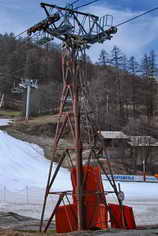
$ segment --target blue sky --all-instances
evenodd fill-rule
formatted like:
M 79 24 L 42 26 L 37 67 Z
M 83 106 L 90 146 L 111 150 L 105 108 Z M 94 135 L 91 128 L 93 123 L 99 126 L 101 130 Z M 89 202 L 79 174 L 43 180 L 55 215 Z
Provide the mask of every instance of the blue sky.
M 136 0 L 138 1 L 134 0 L 108 0 L 105 2 L 114 8 L 121 9 L 129 9 L 133 11 L 138 11 L 138 10 L 142 11 L 144 8 L 144 10 L 147 9 L 157 6 L 158 3 L 157 0 Z
M 158 50 L 158 10 L 152 13 L 136 20 L 119 28 L 117 33 L 111 41 L 107 41 L 103 44 L 96 44 L 89 50 L 89 54 L 93 61 L 94 61 L 98 58 L 100 50 L 103 49 L 110 51 L 114 45 L 116 45 L 121 48 L 123 52 L 130 56 L 135 55 L 133 56 L 139 57 L 152 49 Z M 23 31 L 37 22 L 45 16 L 44 12 L 40 5 L 41 0 L 0 0 L 0 33 L 11 32 L 17 34 Z M 81 10 L 92 13 L 99 16 L 102 16 L 106 14 L 111 14 L 114 16 L 114 20 L 115 24 L 123 21 L 147 10 L 158 6 L 158 0 L 101 0 L 94 4 L 80 9 Z M 53 0 L 55 1 L 48 0 L 44 2 L 57 4 L 63 7 L 68 0 Z M 80 0 L 76 5 L 76 6 L 84 4 L 89 2 L 92 0 Z

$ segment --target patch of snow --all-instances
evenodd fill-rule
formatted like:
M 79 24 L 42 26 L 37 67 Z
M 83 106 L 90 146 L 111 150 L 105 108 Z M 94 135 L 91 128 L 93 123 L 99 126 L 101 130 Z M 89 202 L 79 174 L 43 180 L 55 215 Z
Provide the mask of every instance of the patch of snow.
M 48 172 L 50 164 L 50 161 L 45 159 L 43 150 L 37 145 L 28 143 L 14 138 L 7 134 L 6 132 L 0 131 L 0 186 L 6 186 L 8 190 L 14 191 L 22 189 L 26 186 L 43 188 L 46 186 L 46 182 L 48 177 Z M 53 186 L 55 191 L 62 190 L 71 190 L 71 184 L 69 171 L 61 167 Z M 55 169 L 56 165 L 55 163 L 52 169 Z
M 121 185 L 121 189 L 124 193 L 125 195 L 125 199 L 123 203 L 124 205 L 131 206 L 133 209 L 136 222 L 137 225 L 146 225 L 157 224 L 158 220 L 158 183 L 147 183 L 141 182 L 143 183 L 135 182 L 121 182 L 120 185 Z M 107 197 L 108 202 L 111 202 L 116 203 L 117 201 L 115 194 L 109 194 Z M 104 189 L 108 191 L 108 190 L 112 190 L 112 189 L 108 181 L 104 181 Z
M 0 119 L 0 126 L 4 126 L 9 125 L 9 123 L 13 122 L 12 121 L 11 119 Z
M 120 183 L 121 188 L 125 195 L 125 199 L 130 200 L 136 199 L 140 200 L 153 199 L 158 199 L 158 183 L 154 183 L 136 182 L 120 182 Z M 103 181 L 105 190 L 110 191 L 112 190 L 112 188 L 109 183 L 108 181 Z M 116 182 L 117 185 L 119 182 Z

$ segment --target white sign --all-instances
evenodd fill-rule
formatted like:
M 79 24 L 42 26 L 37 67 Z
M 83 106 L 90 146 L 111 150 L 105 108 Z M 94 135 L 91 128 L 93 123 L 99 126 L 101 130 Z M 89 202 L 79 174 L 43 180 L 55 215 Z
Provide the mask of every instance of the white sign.
M 140 182 L 144 181 L 144 176 L 130 175 L 114 175 L 113 174 L 114 180 L 119 181 L 135 182 Z M 158 182 L 158 178 L 157 178 L 153 176 L 146 176 L 146 182 Z M 107 179 L 107 177 L 104 177 L 104 179 Z M 109 177 L 110 178 L 111 178 L 110 174 Z

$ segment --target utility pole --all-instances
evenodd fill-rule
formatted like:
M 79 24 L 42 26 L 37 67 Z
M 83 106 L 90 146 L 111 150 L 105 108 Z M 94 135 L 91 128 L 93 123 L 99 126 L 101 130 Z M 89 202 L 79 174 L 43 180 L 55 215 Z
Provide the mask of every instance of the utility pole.
M 145 183 L 146 180 L 146 171 L 145 160 L 143 160 L 142 164 L 143 162 L 143 179 Z
M 26 105 L 26 109 L 25 120 L 28 120 L 29 118 L 29 112 L 30 102 L 30 98 L 31 86 L 29 85 L 27 85 L 27 92 Z
M 106 112 L 109 113 L 109 95 L 107 93 L 106 98 Z
M 31 87 L 32 88 L 36 88 L 36 89 L 38 88 L 37 81 L 38 80 L 33 81 L 33 80 L 26 79 L 24 80 L 22 79 L 21 83 L 18 85 L 21 87 L 25 89 L 26 89 L 27 93 L 26 97 L 25 116 L 25 120 L 27 120 L 28 122 L 29 118 L 30 104 Z

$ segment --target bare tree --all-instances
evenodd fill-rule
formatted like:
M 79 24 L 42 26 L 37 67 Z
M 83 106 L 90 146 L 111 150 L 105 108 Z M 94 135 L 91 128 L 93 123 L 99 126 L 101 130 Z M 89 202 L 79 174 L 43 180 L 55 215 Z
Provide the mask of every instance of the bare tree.
M 97 64 L 104 66 L 106 66 L 109 62 L 109 54 L 105 51 L 107 50 L 102 49 L 101 51 L 98 59 L 98 63 Z
M 135 77 L 139 71 L 139 65 L 134 56 L 133 56 L 129 58 L 128 63 L 128 71 L 132 74 L 131 81 L 131 86 L 132 94 L 131 98 L 132 102 L 132 115 L 135 120 L 136 116 L 136 88 L 137 84 L 136 81 L 136 77 Z
M 155 59 L 155 54 L 153 50 L 152 52 L 151 50 L 150 55 L 145 54 L 141 65 L 142 73 L 142 77 L 144 81 L 144 95 L 146 114 L 149 123 L 152 121 L 154 113 L 155 107 L 155 97 L 157 90 L 157 82 L 155 76 L 156 71 L 157 71 Z

